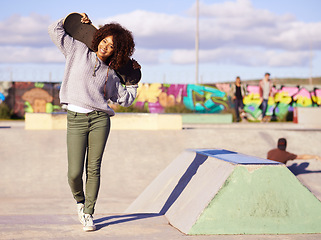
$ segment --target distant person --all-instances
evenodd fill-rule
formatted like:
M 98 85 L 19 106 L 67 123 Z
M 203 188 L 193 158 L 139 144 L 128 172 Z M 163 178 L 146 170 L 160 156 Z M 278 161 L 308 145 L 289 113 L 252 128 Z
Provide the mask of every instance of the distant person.
M 320 156 L 312 155 L 306 155 L 308 154 L 301 155 L 297 155 L 286 151 L 287 142 L 285 138 L 280 138 L 278 139 L 277 148 L 270 150 L 267 154 L 267 159 L 277 161 L 286 164 L 287 161 L 297 159 L 307 160 L 308 159 L 314 159 L 321 160 L 321 158 Z
M 260 96 L 262 101 L 262 121 L 265 122 L 269 119 L 266 117 L 266 113 L 268 105 L 268 100 L 272 92 L 272 84 L 270 80 L 270 73 L 265 73 L 265 75 L 264 77 L 259 83 Z
M 236 121 L 239 122 L 241 118 L 244 114 L 244 108 L 243 97 L 245 96 L 246 92 L 245 85 L 244 87 L 241 83 L 241 80 L 239 76 L 237 76 L 235 82 L 232 86 L 231 88 L 233 96 L 234 103 L 236 115 Z M 240 109 L 241 111 L 241 117 L 240 114 Z

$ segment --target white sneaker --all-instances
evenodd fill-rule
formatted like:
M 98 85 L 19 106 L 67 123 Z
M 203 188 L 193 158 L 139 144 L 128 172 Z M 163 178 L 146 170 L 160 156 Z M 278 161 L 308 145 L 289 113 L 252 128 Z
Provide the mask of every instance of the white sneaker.
M 96 230 L 96 226 L 94 224 L 93 220 L 93 216 L 90 214 L 84 214 L 84 219 L 83 230 L 87 232 L 88 231 L 94 231 Z
M 78 218 L 81 223 L 84 224 L 84 204 L 82 203 L 78 203 L 77 206 Z

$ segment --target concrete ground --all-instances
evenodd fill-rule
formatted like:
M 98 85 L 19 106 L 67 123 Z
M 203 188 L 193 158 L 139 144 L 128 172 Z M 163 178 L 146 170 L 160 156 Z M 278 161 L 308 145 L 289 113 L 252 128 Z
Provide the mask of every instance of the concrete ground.
M 67 167 L 66 156 L 66 130 L 24 130 L 24 122 L 18 121 L 0 121 L 0 191 L 0 239 L 134 239 L 220 239 L 225 240 L 244 239 L 248 240 L 257 239 L 321 239 L 321 234 L 289 235 L 224 235 L 202 236 L 187 236 L 170 226 L 165 217 L 154 214 L 124 214 L 123 212 L 131 203 L 160 172 L 186 148 L 221 148 L 242 153 L 265 158 L 268 150 L 276 147 L 276 142 L 279 137 L 285 137 L 288 141 L 288 151 L 298 154 L 311 154 L 320 155 L 321 129 L 310 127 L 304 127 L 290 123 L 235 123 L 227 125 L 185 125 L 183 130 L 170 130 L 154 131 L 132 130 L 128 131 L 116 130 L 112 131 L 108 140 L 103 160 L 102 173 L 102 181 L 95 214 L 95 220 L 98 230 L 90 233 L 84 233 L 76 215 L 76 207 L 67 183 L 66 171 Z M 321 201 L 321 165 L 316 159 L 303 162 L 295 161 L 289 165 L 296 164 L 302 173 L 297 175 L 300 181 L 306 185 Z

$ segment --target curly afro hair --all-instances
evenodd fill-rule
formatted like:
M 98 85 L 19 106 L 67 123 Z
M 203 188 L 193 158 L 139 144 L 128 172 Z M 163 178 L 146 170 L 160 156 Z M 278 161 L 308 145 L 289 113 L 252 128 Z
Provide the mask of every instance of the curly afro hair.
M 107 60 L 109 63 L 111 68 L 115 70 L 119 70 L 123 66 L 124 66 L 132 55 L 135 49 L 135 45 L 132 33 L 128 30 L 117 23 L 111 23 L 105 25 L 99 29 L 98 29 L 93 38 L 92 44 L 92 48 L 95 52 L 98 51 L 98 46 L 101 41 L 105 38 L 109 36 L 113 36 L 113 43 L 114 50 L 112 56 Z

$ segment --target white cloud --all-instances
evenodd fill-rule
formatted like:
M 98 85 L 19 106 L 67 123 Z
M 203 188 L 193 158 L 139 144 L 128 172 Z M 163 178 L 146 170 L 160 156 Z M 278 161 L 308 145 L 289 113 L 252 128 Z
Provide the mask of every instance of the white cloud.
M 255 9 L 249 0 L 238 0 L 234 2 L 230 1 L 217 4 L 205 5 L 203 2 L 200 7 L 200 39 L 202 48 L 209 48 L 225 46 L 240 46 L 263 47 L 269 49 L 275 48 L 279 49 L 300 50 L 306 49 L 310 42 L 316 48 L 321 49 L 321 31 L 317 30 L 321 28 L 321 22 L 315 23 L 305 23 L 297 21 L 293 15 L 288 14 L 282 15 L 277 15 L 264 9 Z M 195 12 L 195 5 L 190 11 L 190 13 Z
M 270 66 L 303 66 L 308 62 L 309 48 L 317 51 L 321 49 L 321 22 L 309 23 L 300 22 L 292 15 L 278 15 L 267 10 L 254 8 L 250 0 L 237 0 L 211 4 L 200 3 L 200 62 L 215 62 L 253 66 L 265 65 Z M 136 51 L 134 56 L 141 64 L 158 64 L 166 61 L 176 64 L 193 64 L 195 57 L 194 49 L 195 27 L 195 5 L 183 16 L 170 14 L 149 12 L 140 10 L 104 19 L 92 20 L 97 25 L 115 21 L 123 25 L 133 32 L 136 43 Z M 1 62 L 63 62 L 64 58 L 49 39 L 47 28 L 52 21 L 49 17 L 35 14 L 25 17 L 17 15 L 0 22 L 0 46 Z
M 64 58 L 63 54 L 59 52 L 59 50 L 55 47 L 45 47 L 41 48 L 27 47 L 19 47 L 8 46 L 4 47 L 0 47 L 0 55 L 4 57 L 0 58 L 0 63 L 59 63 L 64 62 Z
M 162 14 L 138 10 L 127 14 L 118 15 L 105 19 L 98 20 L 96 25 L 102 25 L 111 22 L 117 22 L 132 31 L 134 35 L 136 43 L 139 47 L 156 49 L 171 49 L 183 47 L 189 48 L 193 46 L 195 33 L 194 22 L 192 18 L 183 17 L 176 15 Z
M 49 17 L 36 14 L 33 14 L 27 17 L 18 15 L 14 15 L 4 21 L 0 21 L 0 46 L 9 46 L 7 45 L 16 46 L 47 46 L 51 43 L 47 31 L 48 27 L 51 22 Z
M 251 66 L 263 64 L 269 66 L 302 66 L 306 64 L 307 60 L 307 52 L 311 47 L 315 50 L 321 49 L 321 22 L 313 23 L 308 23 L 300 22 L 292 15 L 288 14 L 282 15 L 278 15 L 263 9 L 255 9 L 249 0 L 238 0 L 214 4 L 206 4 L 201 2 L 200 7 L 200 48 L 202 53 L 201 62 L 207 62 L 219 55 L 225 62 Z M 100 21 L 100 23 L 114 21 L 118 22 L 125 26 L 133 32 L 136 39 L 138 48 L 151 49 L 175 50 L 171 59 L 173 63 L 186 64 L 193 63 L 195 58 L 194 54 L 195 19 L 193 14 L 195 11 L 195 5 L 189 11 L 186 17 L 140 11 L 136 11 L 128 14 L 114 16 Z M 187 52 L 192 54 L 190 58 L 185 57 Z M 279 61 L 276 59 L 282 59 L 285 61 Z M 257 55 L 262 57 L 251 57 Z
M 201 62 L 205 63 L 230 64 L 234 64 L 246 66 L 255 66 L 253 67 L 262 66 L 280 67 L 297 66 L 303 66 L 308 64 L 309 62 L 310 55 L 309 51 L 304 51 L 282 52 L 271 50 L 268 51 L 260 49 L 253 49 L 249 48 L 237 49 L 227 47 L 211 50 L 201 50 L 199 53 L 199 58 Z M 191 50 L 175 50 L 172 55 L 171 60 L 172 64 L 191 64 L 195 63 L 195 51 Z
M 163 51 L 159 50 L 155 50 L 139 48 L 139 49 L 134 53 L 133 58 L 139 60 L 140 63 L 156 64 L 160 63 L 160 55 L 161 55 Z
M 302 51 L 284 52 L 268 51 L 265 53 L 269 62 L 266 65 L 273 67 L 280 67 L 299 66 L 308 66 L 309 62 L 311 56 L 309 51 Z

